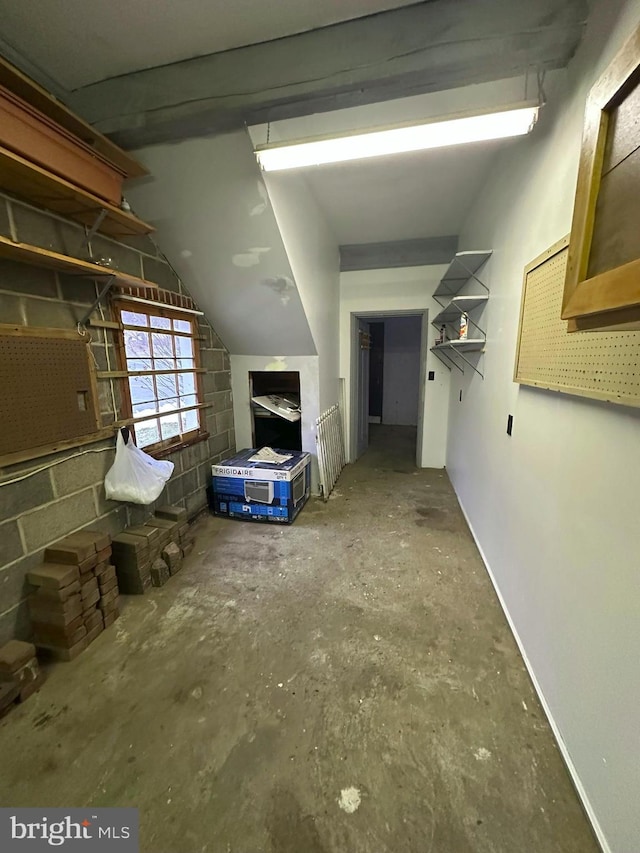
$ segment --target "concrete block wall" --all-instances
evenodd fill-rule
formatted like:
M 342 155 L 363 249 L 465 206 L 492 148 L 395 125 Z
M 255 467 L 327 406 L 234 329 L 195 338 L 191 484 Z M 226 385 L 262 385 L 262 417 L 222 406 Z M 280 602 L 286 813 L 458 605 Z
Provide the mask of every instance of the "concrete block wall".
M 191 518 L 205 507 L 211 464 L 225 458 L 235 450 L 229 355 L 210 323 L 203 317 L 198 319 L 201 350 L 205 401 L 212 407 L 202 410 L 209 438 L 167 456 L 175 465 L 173 476 L 155 505 L 146 507 L 105 500 L 103 480 L 114 459 L 114 438 L 0 469 L 0 645 L 12 637 L 29 638 L 29 620 L 25 600 L 29 590 L 24 576 L 34 566 L 42 562 L 45 547 L 65 534 L 87 528 L 103 530 L 115 534 L 130 524 L 139 523 L 152 515 L 156 505 L 167 503 L 185 506 Z M 188 292 L 149 237 L 138 237 L 119 243 L 99 235 L 92 240 L 89 250 L 84 244 L 84 228 L 7 196 L 0 194 L 0 234 L 11 239 L 82 258 L 110 258 L 114 267 L 143 277 L 168 290 Z M 0 322 L 35 327 L 74 328 L 96 298 L 96 285 L 88 279 L 0 259 Z M 98 382 L 101 422 L 106 427 L 120 416 L 120 381 Z M 91 329 L 92 351 L 100 371 L 116 364 L 111 332 Z M 111 319 L 108 303 L 103 307 L 104 319 Z

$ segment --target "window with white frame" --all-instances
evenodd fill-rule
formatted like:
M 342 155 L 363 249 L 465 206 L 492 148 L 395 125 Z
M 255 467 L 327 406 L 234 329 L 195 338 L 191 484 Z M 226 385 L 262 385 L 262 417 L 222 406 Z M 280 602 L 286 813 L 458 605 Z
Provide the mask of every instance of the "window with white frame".
M 128 416 L 133 419 L 133 427 L 137 445 L 148 450 L 157 450 L 187 443 L 203 435 L 201 416 L 203 397 L 201 389 L 197 324 L 193 316 L 179 311 L 152 306 L 129 306 L 121 304 L 117 306 L 122 327 L 120 361 L 127 374 L 125 402 Z

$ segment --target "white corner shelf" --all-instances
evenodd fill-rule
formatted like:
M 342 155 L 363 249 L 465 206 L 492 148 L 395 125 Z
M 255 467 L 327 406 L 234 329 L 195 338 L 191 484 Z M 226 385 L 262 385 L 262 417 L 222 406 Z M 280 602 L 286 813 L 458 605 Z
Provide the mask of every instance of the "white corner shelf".
M 454 257 L 434 293 L 434 298 L 443 297 L 451 297 L 457 295 L 467 282 L 473 278 L 479 281 L 476 277 L 477 272 L 493 253 L 490 249 L 480 251 L 472 251 L 458 252 Z
M 478 359 L 469 360 L 463 353 L 484 353 L 486 341 L 486 331 L 480 327 L 478 317 L 489 298 L 489 287 L 477 276 L 478 272 L 491 255 L 491 250 L 459 252 L 455 255 L 433 294 L 442 307 L 431 323 L 449 339 L 430 348 L 450 370 L 452 365 L 463 373 L 465 364 L 483 379 L 483 374 L 478 366 Z M 466 315 L 468 327 L 473 336 L 462 339 L 457 338 L 462 315 Z M 483 289 L 484 293 L 460 293 L 471 280 Z
M 486 343 L 485 338 L 469 338 L 461 340 L 451 340 L 434 346 L 431 350 L 451 349 L 469 351 L 481 351 L 484 347 Z
M 466 313 L 485 304 L 489 300 L 489 295 L 470 295 L 468 296 L 456 296 L 452 298 L 450 303 L 434 318 L 432 322 L 434 326 L 438 327 L 443 324 L 449 324 L 459 321 L 461 313 Z

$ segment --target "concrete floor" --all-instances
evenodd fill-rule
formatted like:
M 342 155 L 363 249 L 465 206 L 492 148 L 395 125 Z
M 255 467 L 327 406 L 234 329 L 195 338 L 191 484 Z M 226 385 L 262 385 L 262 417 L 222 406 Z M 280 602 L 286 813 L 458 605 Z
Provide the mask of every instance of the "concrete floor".
M 42 690 L 0 722 L 0 806 L 138 806 L 141 820 L 141 850 L 145 853 L 487 853 L 587 853 L 598 850 L 444 471 L 414 469 L 412 429 L 377 427 L 366 455 L 343 473 L 330 502 L 311 501 L 292 527 L 283 528 L 205 517 L 198 522 L 196 547 L 181 573 L 160 590 L 124 600 L 123 616 L 74 663 L 56 665 Z

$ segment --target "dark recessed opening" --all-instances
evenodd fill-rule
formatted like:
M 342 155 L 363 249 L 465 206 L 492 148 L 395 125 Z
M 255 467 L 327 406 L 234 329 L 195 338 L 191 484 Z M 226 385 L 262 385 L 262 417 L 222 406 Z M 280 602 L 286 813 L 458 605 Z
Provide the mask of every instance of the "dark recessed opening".
M 253 447 L 260 448 L 266 446 L 288 450 L 301 450 L 301 421 L 290 422 L 251 401 Z M 296 371 L 271 372 L 267 371 L 254 371 L 249 373 L 250 398 L 268 395 L 283 396 L 299 405 L 300 401 L 300 374 Z

